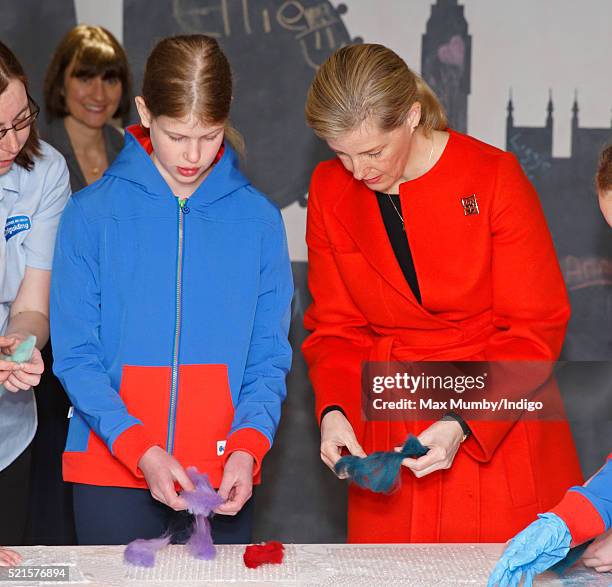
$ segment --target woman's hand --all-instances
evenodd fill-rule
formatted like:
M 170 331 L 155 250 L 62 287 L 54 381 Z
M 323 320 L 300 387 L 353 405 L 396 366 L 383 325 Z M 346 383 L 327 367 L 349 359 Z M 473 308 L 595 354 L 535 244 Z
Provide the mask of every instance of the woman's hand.
M 18 565 L 22 560 L 20 555 L 16 552 L 12 550 L 0 547 L 0 565 L 5 567 Z
M 13 362 L 4 360 L 0 357 L 0 385 L 3 385 L 16 368 L 17 364 Z M 0 337 L 0 342 L 1 342 L 4 337 Z M 2 355 L 6 356 L 3 352 Z
M 253 477 L 254 459 L 249 453 L 242 451 L 234 451 L 229 457 L 226 462 L 221 483 L 217 493 L 226 501 L 215 510 L 216 513 L 227 515 L 236 515 L 242 508 L 246 502 L 252 495 Z
M 581 560 L 586 567 L 593 568 L 599 572 L 607 572 L 612 571 L 612 530 L 609 531 L 597 537 L 586 549 Z
M 337 461 L 341 458 L 342 449 L 345 448 L 354 456 L 363 457 L 367 456 L 363 449 L 358 442 L 351 425 L 348 420 L 340 410 L 333 410 L 325 414 L 321 422 L 321 443 L 320 450 L 321 458 L 326 465 L 335 473 L 334 467 Z
M 152 497 L 158 501 L 177 511 L 186 510 L 188 506 L 184 499 L 179 496 L 175 489 L 175 480 L 186 491 L 193 491 L 195 487 L 182 466 L 174 457 L 158 446 L 151 446 L 143 455 L 138 462 L 138 466 L 143 473 L 148 485 Z
M 16 363 L 4 360 L 0 360 L 0 382 L 8 392 L 17 392 L 23 390 L 27 390 L 39 384 L 41 376 L 44 370 L 44 363 L 38 348 L 34 348 L 32 355 L 29 361 L 21 363 Z M 2 355 L 9 356 L 15 352 L 18 346 L 29 337 L 25 334 L 14 332 L 7 336 L 0 336 L 0 351 Z
M 402 465 L 410 469 L 417 478 L 423 477 L 437 470 L 450 468 L 463 438 L 463 431 L 460 424 L 453 420 L 442 420 L 434 423 L 417 437 L 423 445 L 429 448 L 428 454 L 418 458 L 407 458 L 402 461 Z M 401 447 L 396 447 L 395 451 L 401 451 Z

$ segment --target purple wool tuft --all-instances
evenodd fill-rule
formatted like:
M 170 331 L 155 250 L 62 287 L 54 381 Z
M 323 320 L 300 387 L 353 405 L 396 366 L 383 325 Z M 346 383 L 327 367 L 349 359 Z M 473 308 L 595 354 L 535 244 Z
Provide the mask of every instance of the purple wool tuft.
M 181 495 L 185 500 L 191 513 L 195 515 L 193 532 L 187 544 L 189 550 L 197 559 L 210 560 L 214 558 L 216 553 L 211 534 L 211 528 L 208 516 L 212 515 L 214 509 L 225 502 L 212 487 L 208 479 L 208 475 L 199 473 L 195 467 L 189 467 L 186 472 L 195 486 L 195 491 L 184 491 Z M 171 540 L 171 535 L 166 534 L 160 538 L 148 540 L 138 539 L 128 544 L 124 552 L 124 558 L 126 562 L 137 566 L 154 567 L 157 552 L 167 546 Z
M 216 550 L 212 540 L 210 523 L 208 518 L 216 507 L 222 504 L 224 500 L 218 494 L 211 486 L 207 474 L 200 474 L 195 467 L 189 467 L 186 472 L 195 486 L 194 492 L 183 492 L 182 496 L 189 506 L 189 511 L 195 515 L 194 529 L 187 545 L 194 557 L 203 560 L 212 560 L 216 554 Z
M 168 534 L 161 537 L 147 540 L 145 539 L 137 539 L 128 544 L 124 552 L 124 560 L 133 565 L 145 567 L 154 567 L 156 555 L 159 550 L 165 548 L 170 542 L 171 538 Z
M 181 495 L 188 504 L 189 510 L 192 514 L 197 515 L 209 516 L 213 511 L 216 508 L 224 502 L 223 498 L 219 496 L 217 492 L 211 487 L 207 474 L 199 473 L 195 467 L 190 467 L 186 470 L 188 475 L 195 486 L 195 490 L 191 492 L 184 491 Z
M 212 560 L 216 554 L 216 550 L 212 540 L 210 523 L 208 519 L 205 515 L 195 515 L 194 530 L 187 544 L 188 549 L 194 557 L 203 560 Z

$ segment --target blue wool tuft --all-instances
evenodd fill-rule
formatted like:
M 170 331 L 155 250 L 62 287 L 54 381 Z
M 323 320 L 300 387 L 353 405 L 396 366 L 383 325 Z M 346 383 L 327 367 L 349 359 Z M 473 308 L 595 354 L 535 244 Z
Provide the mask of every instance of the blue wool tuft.
M 349 479 L 361 487 L 379 493 L 388 493 L 393 489 L 399 476 L 401 463 L 404 458 L 417 458 L 426 454 L 429 449 L 420 443 L 417 437 L 411 434 L 406 440 L 400 452 L 390 451 L 383 451 L 375 452 L 363 458 L 350 455 L 343 457 L 335 464 L 335 472 L 340 475 L 346 474 Z

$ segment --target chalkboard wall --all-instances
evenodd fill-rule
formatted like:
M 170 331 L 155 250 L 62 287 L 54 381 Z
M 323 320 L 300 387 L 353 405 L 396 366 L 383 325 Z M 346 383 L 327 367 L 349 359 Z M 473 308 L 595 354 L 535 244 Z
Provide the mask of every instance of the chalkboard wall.
M 358 0 L 343 3 L 314 0 L 123 0 L 123 24 L 115 28 L 105 22 L 105 3 L 94 0 L 1 0 L 0 38 L 15 50 L 30 76 L 33 96 L 40 101 L 43 74 L 58 39 L 76 23 L 76 7 L 98 16 L 123 42 L 131 63 L 135 89 L 140 87 L 146 55 L 159 38 L 178 33 L 204 32 L 217 38 L 227 54 L 235 74 L 235 97 L 230 114 L 234 125 L 244 136 L 248 149 L 242 166 L 254 184 L 285 210 L 298 207 L 304 217 L 309 177 L 316 164 L 332 154 L 307 128 L 302 117 L 306 92 L 317 66 L 335 49 L 350 42 L 359 42 L 362 29 L 348 30 L 350 11 L 360 11 L 373 39 L 392 45 L 410 37 L 420 40 L 420 64 L 424 76 L 441 96 L 450 113 L 452 127 L 470 132 L 469 115 L 486 116 L 489 123 L 506 120 L 505 144 L 497 144 L 515 152 L 540 193 L 572 301 L 573 316 L 563 356 L 567 361 L 600 361 L 568 364 L 558 372 L 585 473 L 592 473 L 612 447 L 612 233 L 598 215 L 592 181 L 597 149 L 612 137 L 608 119 L 596 129 L 581 129 L 578 100 L 573 111 L 570 157 L 553 156 L 553 115 L 569 117 L 572 113 L 555 111 L 553 102 L 542 102 L 542 127 L 523 125 L 517 112 L 526 96 L 514 96 L 514 102 L 493 102 L 493 87 L 477 109 L 470 109 L 476 74 L 484 67 L 482 59 L 496 48 L 484 33 L 496 23 L 480 22 L 480 37 L 471 23 L 488 8 L 472 0 L 426 0 L 373 2 Z M 294 350 L 294 365 L 288 379 L 288 396 L 275 444 L 264 464 L 263 483 L 257 492 L 256 538 L 300 542 L 332 542 L 345 540 L 346 485 L 334 478 L 319 459 L 318 430 L 314 418 L 313 397 L 300 347 L 306 335 L 302 325 L 303 313 L 309 302 L 304 257 L 293 255 L 295 287 L 291 340 Z M 516 19 L 507 18 L 502 25 L 523 36 L 522 11 L 515 7 Z M 412 67 L 418 67 L 416 54 L 403 55 Z M 541 75 L 524 63 L 524 77 Z M 521 80 L 503 78 L 504 90 Z M 518 4 L 491 0 L 498 8 Z M 288 226 L 289 234 L 304 230 L 302 226 Z M 600 95 L 599 100 L 609 105 L 611 95 Z M 603 73 L 594 69 L 593 84 Z

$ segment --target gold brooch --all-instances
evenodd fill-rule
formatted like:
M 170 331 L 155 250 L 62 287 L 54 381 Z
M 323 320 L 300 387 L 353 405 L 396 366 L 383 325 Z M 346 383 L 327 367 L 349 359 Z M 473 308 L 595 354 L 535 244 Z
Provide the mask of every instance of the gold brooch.
M 461 202 L 463 207 L 465 217 L 466 216 L 479 214 L 478 202 L 475 194 L 464 198 L 461 198 Z

